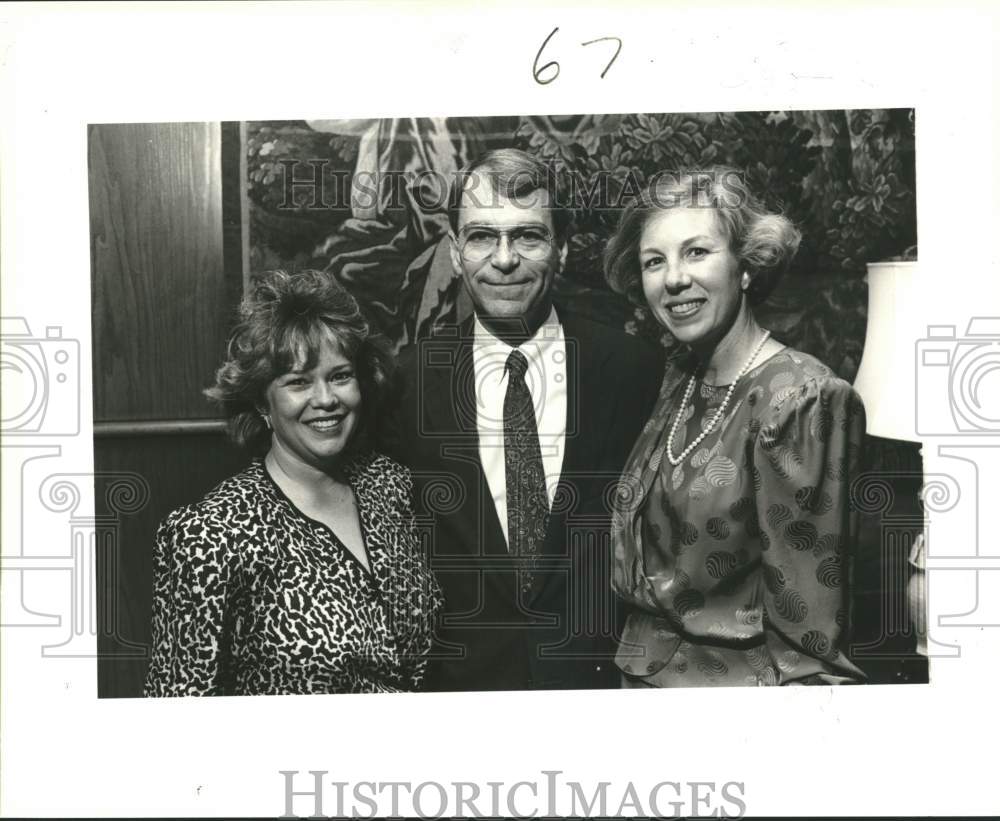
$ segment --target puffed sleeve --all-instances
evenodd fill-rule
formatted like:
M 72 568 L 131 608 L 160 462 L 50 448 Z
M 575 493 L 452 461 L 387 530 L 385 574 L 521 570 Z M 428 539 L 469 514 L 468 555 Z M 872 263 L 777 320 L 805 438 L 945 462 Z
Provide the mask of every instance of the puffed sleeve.
M 853 551 L 856 534 L 856 516 L 850 511 L 849 485 L 856 472 L 865 425 L 864 409 L 859 397 L 847 383 L 832 377 L 808 379 L 801 387 L 790 386 L 776 394 L 770 416 L 765 416 L 754 448 L 752 472 L 762 548 L 764 612 L 767 646 L 778 675 L 778 683 L 844 683 L 864 679 L 864 675 L 845 655 L 849 607 L 849 554 Z
M 159 527 L 155 541 L 152 634 L 152 656 L 145 683 L 145 696 L 224 695 L 226 641 L 227 591 L 230 586 L 227 532 L 222 524 L 197 512 L 195 508 L 184 508 L 171 514 Z

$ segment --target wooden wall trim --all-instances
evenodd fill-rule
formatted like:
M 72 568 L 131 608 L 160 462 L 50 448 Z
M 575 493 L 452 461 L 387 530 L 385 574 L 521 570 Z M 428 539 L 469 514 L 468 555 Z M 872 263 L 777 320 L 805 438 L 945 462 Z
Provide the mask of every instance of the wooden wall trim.
M 114 422 L 94 422 L 94 438 L 125 437 L 151 435 L 179 435 L 224 433 L 226 429 L 226 419 L 171 419 L 165 420 Z
M 240 302 L 246 290 L 249 264 L 249 232 L 248 228 L 249 210 L 246 192 L 247 169 L 245 141 L 245 122 L 225 121 L 220 124 L 222 194 L 223 256 L 227 286 L 227 296 L 230 307 L 229 316 L 235 316 L 235 308 Z

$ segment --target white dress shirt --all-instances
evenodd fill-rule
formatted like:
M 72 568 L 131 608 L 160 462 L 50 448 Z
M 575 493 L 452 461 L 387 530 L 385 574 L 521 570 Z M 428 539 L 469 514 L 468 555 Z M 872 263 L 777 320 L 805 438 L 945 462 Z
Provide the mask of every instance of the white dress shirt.
M 518 347 L 528 362 L 525 381 L 532 397 L 550 507 L 560 478 L 565 446 L 567 411 L 567 369 L 565 336 L 554 307 L 535 335 Z M 476 316 L 474 329 L 473 354 L 480 458 L 504 536 L 509 545 L 508 530 L 503 408 L 507 387 L 506 361 L 514 348 L 492 335 Z

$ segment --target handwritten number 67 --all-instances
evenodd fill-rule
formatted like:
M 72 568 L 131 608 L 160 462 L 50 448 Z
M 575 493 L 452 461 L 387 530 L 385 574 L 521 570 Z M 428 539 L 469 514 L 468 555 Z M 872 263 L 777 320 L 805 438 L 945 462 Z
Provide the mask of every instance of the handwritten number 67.
M 553 60 L 539 66 L 539 61 L 545 48 L 553 37 L 559 30 L 558 25 L 549 34 L 543 42 L 535 58 L 533 66 L 533 76 L 536 82 L 542 85 L 546 85 L 554 81 L 560 73 L 560 66 L 558 62 Z M 600 75 L 602 80 L 617 58 L 622 48 L 622 40 L 617 37 L 602 37 L 581 43 L 582 46 L 588 46 L 599 42 L 612 41 L 617 44 L 613 55 Z M 548 76 L 542 76 L 546 72 L 550 72 Z

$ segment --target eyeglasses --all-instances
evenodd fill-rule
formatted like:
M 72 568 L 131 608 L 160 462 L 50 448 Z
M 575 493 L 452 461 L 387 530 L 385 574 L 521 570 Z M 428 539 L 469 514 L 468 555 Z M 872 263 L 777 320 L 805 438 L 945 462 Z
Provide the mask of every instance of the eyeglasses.
M 460 249 L 463 256 L 470 261 L 479 262 L 491 257 L 498 250 L 502 236 L 507 238 L 511 248 L 520 258 L 536 261 L 542 260 L 550 253 L 553 243 L 552 235 L 544 226 L 534 225 L 525 225 L 503 229 L 475 226 L 464 229 L 459 233 Z

